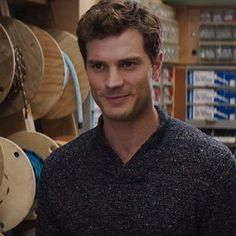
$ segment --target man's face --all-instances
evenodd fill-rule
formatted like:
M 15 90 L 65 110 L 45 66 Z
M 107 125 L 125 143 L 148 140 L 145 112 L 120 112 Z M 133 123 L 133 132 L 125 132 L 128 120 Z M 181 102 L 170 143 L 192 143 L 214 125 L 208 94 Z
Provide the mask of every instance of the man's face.
M 102 111 L 105 119 L 108 119 L 118 121 L 129 121 L 134 119 L 140 115 L 147 113 L 152 109 L 152 79 L 153 71 L 160 70 L 162 56 L 159 56 L 157 60 L 158 62 L 152 65 L 150 58 L 144 50 L 143 45 L 143 39 L 141 34 L 137 30 L 129 29 L 117 36 L 110 36 L 103 39 L 96 39 L 92 40 L 87 43 L 87 58 L 86 67 L 92 95 L 94 99 Z

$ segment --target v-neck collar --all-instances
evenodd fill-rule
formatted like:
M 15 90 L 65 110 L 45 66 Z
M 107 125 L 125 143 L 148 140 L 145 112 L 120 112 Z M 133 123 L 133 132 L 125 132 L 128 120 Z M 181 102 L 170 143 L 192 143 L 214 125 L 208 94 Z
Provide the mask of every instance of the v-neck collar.
M 95 137 L 94 141 L 97 143 L 94 143 L 99 151 L 100 155 L 97 158 L 96 162 L 100 162 L 98 166 L 104 170 L 102 171 L 108 172 L 113 175 L 114 175 L 121 180 L 123 179 L 127 182 L 129 178 L 131 182 L 132 181 L 136 181 L 144 175 L 149 170 L 148 166 L 152 164 L 151 156 L 149 155 L 153 148 L 158 149 L 158 145 L 160 145 L 165 132 L 166 126 L 170 118 L 160 107 L 155 107 L 159 115 L 159 126 L 157 129 L 143 145 L 139 149 L 129 161 L 125 165 L 120 158 L 110 146 L 106 141 L 103 131 L 103 119 L 102 114 L 99 119 L 98 125 L 95 131 Z

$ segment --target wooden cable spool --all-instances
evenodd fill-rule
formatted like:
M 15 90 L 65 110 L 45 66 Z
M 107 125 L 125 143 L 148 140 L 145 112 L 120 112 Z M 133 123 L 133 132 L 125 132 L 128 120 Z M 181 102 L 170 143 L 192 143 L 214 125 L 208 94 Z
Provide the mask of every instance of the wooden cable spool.
M 80 86 L 82 102 L 84 102 L 87 97 L 89 93 L 89 87 L 88 80 L 83 61 L 78 45 L 76 36 L 68 32 L 53 29 L 48 31 L 55 39 L 58 43 L 62 51 L 63 51 L 69 56 L 75 67 L 78 77 Z M 74 88 L 73 82 L 70 78 L 65 88 L 62 96 L 59 101 L 43 118 L 48 119 L 57 119 L 65 117 L 75 112 L 77 107 Z
M 47 136 L 39 132 L 27 131 L 22 131 L 15 133 L 7 138 L 15 143 L 24 150 L 28 150 L 32 151 L 42 158 L 44 160 L 47 158 L 52 151 L 59 147 L 57 143 L 53 140 Z M 32 209 L 31 209 L 26 217 L 27 220 L 33 220 L 37 218 L 36 209 L 37 208 L 36 203 L 36 201 L 33 205 Z
M 17 145 L 13 142 L 8 139 L 0 137 L 0 141 L 2 148 L 4 160 L 4 173 L 2 181 L 0 188 L 0 232 L 6 232 L 10 230 L 16 226 L 23 221 L 26 216 L 31 208 L 33 204 L 35 196 L 36 186 L 35 178 L 33 169 L 30 162 L 22 149 Z
M 13 44 L 18 46 L 21 50 L 22 54 L 24 58 L 24 62 L 26 67 L 26 71 L 24 84 L 25 96 L 28 103 L 32 100 L 39 88 L 42 80 L 44 68 L 44 62 L 42 49 L 40 44 L 38 40 L 34 34 L 27 25 L 20 21 L 16 19 L 5 16 L 0 17 L 0 22 L 3 26 L 7 32 Z M 1 109 L 0 117 L 6 117 L 10 115 L 14 114 L 21 110 L 25 107 L 25 102 L 20 91 L 9 99 L 3 101 L 0 105 L 0 111 Z
M 13 81 L 15 68 L 15 58 L 13 46 L 9 36 L 7 32 L 4 27 L 0 24 L 0 43 L 1 41 L 0 53 L 1 57 L 0 58 L 0 104 L 1 104 L 7 95 L 11 87 Z
M 35 96 L 30 103 L 31 110 L 33 115 L 33 119 L 38 119 L 46 115 L 59 100 L 62 95 L 64 89 L 65 71 L 64 60 L 62 52 L 58 44 L 54 38 L 47 32 L 40 28 L 35 26 L 29 25 L 30 28 L 35 35 L 39 41 L 42 47 L 44 59 L 44 73 L 43 77 L 42 82 Z

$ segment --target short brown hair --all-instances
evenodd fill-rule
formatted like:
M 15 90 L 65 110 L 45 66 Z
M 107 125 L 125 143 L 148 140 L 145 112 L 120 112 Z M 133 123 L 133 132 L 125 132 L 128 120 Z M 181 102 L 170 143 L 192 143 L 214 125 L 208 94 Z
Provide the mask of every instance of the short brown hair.
M 131 28 L 136 29 L 143 35 L 144 49 L 153 63 L 160 51 L 161 45 L 161 41 L 162 31 L 160 22 L 157 16 L 151 12 L 148 8 L 141 4 L 135 1 L 127 0 L 102 0 L 96 4 L 91 7 L 81 18 L 78 24 L 76 33 L 78 37 L 78 42 L 83 59 L 86 64 L 87 54 L 86 43 L 93 39 L 102 39 L 108 36 L 115 35 L 119 35 L 127 29 Z

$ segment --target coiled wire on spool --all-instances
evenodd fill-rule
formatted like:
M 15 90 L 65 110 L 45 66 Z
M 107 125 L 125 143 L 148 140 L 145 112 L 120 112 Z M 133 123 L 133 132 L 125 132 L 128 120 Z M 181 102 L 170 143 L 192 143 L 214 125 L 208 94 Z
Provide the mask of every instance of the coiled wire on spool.
M 28 102 L 27 103 L 26 93 L 24 87 L 24 82 L 26 78 L 26 67 L 23 54 L 22 53 L 22 49 L 15 44 L 13 44 L 16 65 L 15 68 L 14 78 L 12 83 L 11 88 L 4 101 L 9 100 L 21 91 L 24 103 L 25 113 L 25 118 L 27 118 L 28 114 L 27 110 L 27 106 Z
M 82 128 L 83 120 L 82 105 L 82 101 L 80 88 L 79 81 L 75 68 L 69 56 L 64 52 L 63 53 L 63 54 L 65 62 L 65 77 L 64 86 L 66 86 L 70 76 L 69 76 L 70 74 L 73 81 L 75 91 L 77 107 L 76 114 L 77 114 L 78 128 Z
M 35 199 L 37 200 L 38 193 L 39 189 L 40 178 L 43 166 L 43 159 L 33 151 L 24 149 L 23 150 L 27 156 L 33 168 L 35 176 L 36 182 L 36 192 Z

